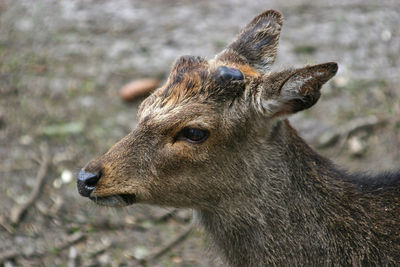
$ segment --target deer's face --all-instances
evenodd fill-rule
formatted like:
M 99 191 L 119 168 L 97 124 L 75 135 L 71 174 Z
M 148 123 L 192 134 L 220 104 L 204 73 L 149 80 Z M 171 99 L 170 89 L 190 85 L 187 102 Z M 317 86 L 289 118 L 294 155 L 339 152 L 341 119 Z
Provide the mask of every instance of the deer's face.
M 236 41 L 214 59 L 210 61 L 195 57 L 181 57 L 174 65 L 167 83 L 157 90 L 142 103 L 138 113 L 138 123 L 134 130 L 111 148 L 106 154 L 90 162 L 80 173 L 78 179 L 78 189 L 81 195 L 88 197 L 99 204 L 113 206 L 125 206 L 136 202 L 181 207 L 188 207 L 204 209 L 217 207 L 221 201 L 231 198 L 243 191 L 246 183 L 236 175 L 245 168 L 242 151 L 252 139 L 256 126 L 263 125 L 267 127 L 285 115 L 310 107 L 319 99 L 319 87 L 335 74 L 337 68 L 334 62 L 295 70 L 289 70 L 277 73 L 266 72 L 274 60 L 282 22 L 280 13 L 270 10 L 256 17 L 242 32 Z
M 245 118 L 239 115 L 236 107 L 245 91 L 259 78 L 259 73 L 248 65 L 231 64 L 216 60 L 210 62 L 194 57 L 182 57 L 176 63 L 166 84 L 157 90 L 141 104 L 138 114 L 138 124 L 132 132 L 115 145 L 104 155 L 88 164 L 81 173 L 82 180 L 94 173 L 90 186 L 80 182 L 80 192 L 103 205 L 124 205 L 136 202 L 152 203 L 163 205 L 202 207 L 209 204 L 215 205 L 221 197 L 217 190 L 228 190 L 231 185 L 222 179 L 226 175 L 217 163 L 228 166 L 233 163 L 231 154 L 235 149 L 233 141 L 242 129 L 237 128 Z M 233 108 L 236 113 L 234 117 L 231 113 Z

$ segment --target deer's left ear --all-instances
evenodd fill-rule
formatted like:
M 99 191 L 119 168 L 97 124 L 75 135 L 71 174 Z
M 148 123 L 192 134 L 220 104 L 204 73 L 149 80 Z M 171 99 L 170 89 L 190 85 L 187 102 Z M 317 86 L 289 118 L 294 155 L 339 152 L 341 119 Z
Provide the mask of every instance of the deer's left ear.
M 278 11 L 272 10 L 268 10 L 253 19 L 241 32 L 233 43 L 232 43 L 216 57 L 216 59 L 228 63 L 247 64 L 261 72 L 265 72 L 272 64 L 275 60 L 282 22 L 282 16 Z
M 320 96 L 320 90 L 323 84 L 325 83 L 335 75 L 338 69 L 337 63 L 330 62 L 328 63 L 312 66 L 310 66 L 299 69 L 285 71 L 271 75 L 265 77 L 259 87 L 256 91 L 254 97 L 256 109 L 268 117 L 277 117 L 292 114 L 311 107 L 316 103 Z

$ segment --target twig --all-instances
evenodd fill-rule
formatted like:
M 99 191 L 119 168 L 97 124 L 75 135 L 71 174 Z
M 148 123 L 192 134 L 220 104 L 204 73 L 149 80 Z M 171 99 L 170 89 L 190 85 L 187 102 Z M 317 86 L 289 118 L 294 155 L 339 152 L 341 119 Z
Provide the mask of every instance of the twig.
M 14 233 L 14 229 L 13 228 L 9 223 L 10 222 L 7 222 L 6 218 L 2 216 L 0 216 L 0 226 L 4 228 L 9 234 L 13 234 Z
M 173 209 L 169 211 L 161 216 L 155 219 L 156 223 L 159 223 L 166 222 L 171 218 L 177 213 L 178 209 Z
M 124 223 L 114 223 L 107 221 L 97 221 L 99 222 L 94 222 L 87 224 L 79 225 L 84 229 L 93 228 L 97 230 L 104 231 L 111 231 L 125 229 L 130 229 L 135 231 L 144 232 L 148 229 L 144 227 L 139 224 L 128 225 Z
M 175 208 L 160 216 L 155 218 L 155 223 L 164 223 L 170 220 L 174 220 L 174 221 L 185 225 L 190 221 L 191 215 L 187 216 L 180 216 L 179 213 L 179 209 L 177 209 Z
M 60 242 L 60 243 L 56 245 L 56 250 L 63 250 L 69 247 L 74 244 L 79 242 L 85 239 L 86 237 L 86 235 L 80 232 L 78 232 L 69 236 L 65 239 Z
M 38 172 L 36 176 L 36 180 L 35 185 L 27 201 L 21 205 L 17 206 L 12 209 L 10 218 L 12 225 L 16 226 L 19 224 L 25 213 L 34 203 L 38 198 L 42 190 L 44 182 L 50 163 L 50 158 L 48 146 L 44 146 L 42 153 L 42 160 Z
M 382 117 L 382 118 L 372 115 L 367 117 L 362 118 L 358 118 L 350 121 L 342 126 L 334 130 L 328 132 L 324 134 L 319 138 L 318 143 L 318 147 L 325 148 L 333 145 L 341 140 L 341 145 L 351 136 L 357 132 L 365 130 L 369 130 L 376 126 L 384 124 L 388 121 L 387 118 Z
M 6 261 L 18 258 L 20 257 L 29 258 L 39 257 L 44 255 L 50 252 L 53 252 L 54 250 L 59 251 L 63 250 L 85 239 L 86 235 L 82 233 L 79 232 L 71 235 L 66 238 L 60 242 L 61 243 L 56 244 L 54 248 L 50 250 L 38 250 L 28 253 L 16 250 L 17 249 L 11 249 L 0 253 L 0 264 L 2 264 Z
M 191 225 L 190 227 L 181 234 L 178 236 L 171 242 L 167 244 L 160 249 L 156 252 L 155 253 L 150 255 L 141 261 L 141 263 L 145 265 L 149 262 L 157 259 L 164 255 L 169 251 L 178 245 L 186 239 L 192 231 L 193 230 L 193 226 Z
M 99 255 L 104 253 L 105 252 L 111 247 L 116 244 L 114 243 L 116 242 L 108 242 L 110 243 L 106 244 L 92 252 L 93 253 L 90 253 L 89 257 L 92 258 L 93 258 Z

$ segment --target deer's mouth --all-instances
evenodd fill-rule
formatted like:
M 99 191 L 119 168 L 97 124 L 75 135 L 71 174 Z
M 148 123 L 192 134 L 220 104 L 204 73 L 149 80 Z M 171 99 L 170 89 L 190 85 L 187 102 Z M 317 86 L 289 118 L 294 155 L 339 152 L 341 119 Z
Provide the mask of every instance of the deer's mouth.
M 121 207 L 130 205 L 135 203 L 136 201 L 136 195 L 134 194 L 118 194 L 120 195 L 104 196 L 99 197 L 93 196 L 88 197 L 97 204 L 100 205 L 104 206 L 117 207 Z

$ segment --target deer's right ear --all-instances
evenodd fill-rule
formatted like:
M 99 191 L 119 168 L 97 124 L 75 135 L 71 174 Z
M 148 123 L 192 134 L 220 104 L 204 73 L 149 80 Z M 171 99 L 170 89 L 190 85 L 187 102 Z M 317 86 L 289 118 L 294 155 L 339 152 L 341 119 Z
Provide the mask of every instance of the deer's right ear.
M 217 56 L 216 59 L 226 62 L 231 62 L 241 64 L 248 64 L 259 71 L 264 72 L 269 69 L 272 64 L 275 60 L 277 52 L 277 48 L 282 24 L 282 15 L 278 11 L 272 10 L 268 10 L 253 19 L 241 32 L 235 41 Z
M 332 62 L 306 67 L 299 69 L 289 70 L 265 76 L 259 87 L 255 89 L 253 97 L 256 110 L 269 117 L 279 117 L 292 114 L 311 107 L 316 103 L 320 96 L 320 90 L 323 84 L 324 84 L 335 75 L 338 69 L 337 63 Z

